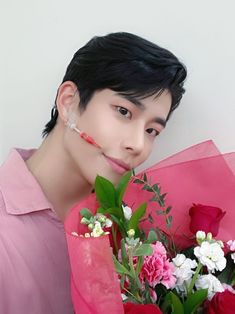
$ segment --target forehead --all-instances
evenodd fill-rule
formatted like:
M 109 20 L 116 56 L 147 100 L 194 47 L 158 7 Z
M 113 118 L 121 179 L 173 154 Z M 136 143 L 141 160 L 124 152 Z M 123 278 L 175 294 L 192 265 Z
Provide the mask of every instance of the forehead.
M 121 93 L 116 93 L 116 95 L 133 104 L 139 108 L 139 109 L 143 110 L 147 109 L 148 104 L 151 103 L 156 104 L 156 105 L 160 103 L 171 104 L 172 98 L 170 93 L 168 90 L 164 90 L 164 91 L 157 93 L 154 94 L 150 96 L 142 97 L 135 97 L 130 95 L 126 95 Z
M 135 105 L 140 109 L 145 109 L 149 102 L 150 103 L 154 103 L 158 104 L 159 102 L 170 103 L 171 105 L 172 99 L 171 95 L 168 90 L 164 90 L 158 93 L 152 94 L 154 95 L 143 97 L 139 96 L 137 97 L 127 93 L 117 92 L 107 88 L 106 89 L 100 90 L 95 92 L 94 95 L 95 96 L 99 98 L 108 98 L 116 100 L 121 100 L 124 102 L 129 102 Z

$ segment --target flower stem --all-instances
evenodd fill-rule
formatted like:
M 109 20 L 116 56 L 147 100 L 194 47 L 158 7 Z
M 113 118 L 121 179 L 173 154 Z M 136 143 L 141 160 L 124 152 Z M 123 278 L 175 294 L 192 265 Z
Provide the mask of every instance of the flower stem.
M 117 230 L 116 229 L 112 224 L 112 230 L 111 228 L 112 232 L 112 235 L 114 243 L 114 247 L 116 255 L 118 252 L 117 238 L 116 240 Z
M 191 294 L 197 278 L 200 271 L 203 265 L 200 263 L 199 263 L 197 267 L 193 277 L 189 286 L 188 291 L 188 295 L 189 295 Z
M 161 200 L 161 195 L 160 190 L 158 191 L 155 190 L 152 185 L 149 185 L 151 184 L 145 181 L 141 178 L 134 176 L 133 177 L 134 179 L 138 179 L 141 183 L 142 184 L 146 185 L 151 192 L 154 193 L 157 198 L 156 200 L 157 202 L 160 206 L 160 207 L 164 207 L 165 204 L 164 201 Z
M 125 291 L 133 297 L 137 302 L 142 303 L 141 298 L 140 300 L 139 296 L 137 297 L 128 290 L 127 289 L 123 287 L 124 292 Z
M 138 277 L 138 275 L 134 267 L 133 260 L 133 249 L 131 249 L 133 248 L 129 249 L 129 263 L 131 272 L 133 276 L 134 279 L 135 277 L 135 281 L 138 287 L 138 289 L 141 289 L 142 287 L 140 281 Z

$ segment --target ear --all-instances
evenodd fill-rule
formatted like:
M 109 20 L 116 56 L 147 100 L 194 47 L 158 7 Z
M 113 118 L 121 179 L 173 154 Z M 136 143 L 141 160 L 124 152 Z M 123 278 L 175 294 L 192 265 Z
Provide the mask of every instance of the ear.
M 61 120 L 65 123 L 67 122 L 71 113 L 72 112 L 77 109 L 77 107 L 80 101 L 79 94 L 77 87 L 74 83 L 70 81 L 66 81 L 60 85 L 57 95 L 56 104 L 59 116 Z

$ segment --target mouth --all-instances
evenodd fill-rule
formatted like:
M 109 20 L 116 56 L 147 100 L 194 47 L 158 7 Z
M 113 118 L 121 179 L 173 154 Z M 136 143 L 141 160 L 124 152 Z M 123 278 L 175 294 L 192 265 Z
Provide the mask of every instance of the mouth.
M 124 174 L 126 172 L 131 170 L 131 169 L 130 165 L 129 165 L 121 160 L 119 159 L 114 158 L 104 155 L 105 158 L 113 170 L 119 174 Z

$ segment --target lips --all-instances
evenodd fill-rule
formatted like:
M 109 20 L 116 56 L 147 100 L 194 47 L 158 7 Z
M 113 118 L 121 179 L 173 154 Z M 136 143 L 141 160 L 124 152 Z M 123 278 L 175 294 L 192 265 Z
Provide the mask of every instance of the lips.
M 104 155 L 107 161 L 114 171 L 115 171 L 120 174 L 123 174 L 131 169 L 131 167 L 126 163 L 119 159 L 114 158 Z

